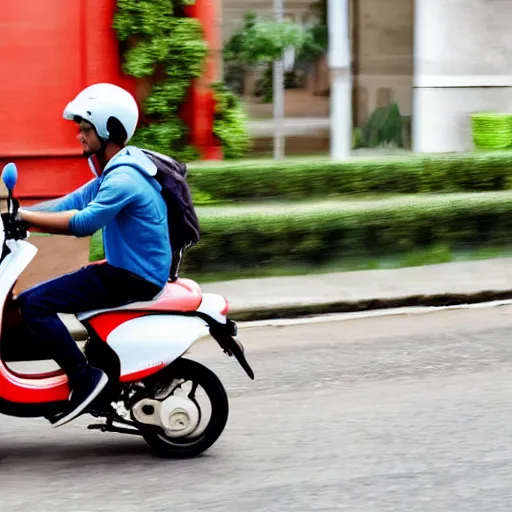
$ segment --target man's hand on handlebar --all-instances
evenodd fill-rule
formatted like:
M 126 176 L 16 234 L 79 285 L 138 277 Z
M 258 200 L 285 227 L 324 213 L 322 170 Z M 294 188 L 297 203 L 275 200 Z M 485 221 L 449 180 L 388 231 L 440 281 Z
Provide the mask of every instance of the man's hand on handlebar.
M 6 240 L 16 240 L 25 239 L 27 236 L 28 224 L 16 218 L 12 213 L 4 212 L 1 214 Z

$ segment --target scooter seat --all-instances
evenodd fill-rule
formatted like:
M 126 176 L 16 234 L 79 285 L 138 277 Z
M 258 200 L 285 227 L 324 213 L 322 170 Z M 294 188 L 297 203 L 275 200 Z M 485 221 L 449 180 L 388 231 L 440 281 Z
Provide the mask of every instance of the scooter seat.
M 162 291 L 152 301 L 136 302 L 119 307 L 110 309 L 101 309 L 85 312 L 81 312 L 76 315 L 79 321 L 83 321 L 100 314 L 122 311 L 175 312 L 192 312 L 198 309 L 202 301 L 202 292 L 200 286 L 194 281 L 187 279 L 179 279 L 176 281 L 167 283 Z

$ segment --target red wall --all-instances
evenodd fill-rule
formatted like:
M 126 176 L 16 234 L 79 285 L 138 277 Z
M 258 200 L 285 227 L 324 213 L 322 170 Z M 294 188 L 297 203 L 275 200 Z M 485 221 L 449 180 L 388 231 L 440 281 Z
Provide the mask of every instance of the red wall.
M 92 83 L 102 81 L 115 83 L 135 93 L 135 82 L 121 73 L 118 43 L 111 27 L 116 0 L 0 0 L 0 138 L 0 165 L 12 160 L 17 164 L 19 172 L 18 198 L 36 199 L 60 196 L 82 184 L 92 176 L 75 139 L 76 129 L 73 124 L 62 119 L 62 112 L 66 104 L 83 88 Z M 201 146 L 204 157 L 220 157 L 218 150 L 213 152 L 207 147 L 215 144 L 211 137 L 211 126 L 213 103 L 207 104 L 204 99 L 204 91 L 197 92 L 193 89 L 189 115 L 194 132 L 194 141 Z M 190 13 L 201 15 L 209 38 L 218 36 L 211 31 L 213 20 L 201 4 L 208 5 L 213 0 L 198 0 L 197 10 Z

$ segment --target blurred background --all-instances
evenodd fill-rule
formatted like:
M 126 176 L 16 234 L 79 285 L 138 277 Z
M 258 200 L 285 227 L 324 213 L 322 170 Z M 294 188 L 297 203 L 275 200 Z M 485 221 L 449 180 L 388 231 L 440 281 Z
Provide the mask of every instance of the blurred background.
M 507 21 L 512 15 L 512 3 L 500 0 L 492 4 L 483 0 L 388 0 L 195 0 L 81 0 L 76 2 L 21 0 L 5 4 L 0 17 L 0 68 L 5 79 L 0 83 L 0 161 L 15 161 L 21 173 L 16 195 L 26 204 L 62 196 L 90 180 L 90 172 L 76 142 L 74 127 L 62 119 L 63 106 L 88 84 L 103 81 L 118 83 L 133 93 L 140 105 L 140 123 L 132 143 L 170 155 L 188 163 L 190 184 L 204 236 L 185 256 L 182 272 L 204 281 L 366 269 L 380 269 L 509 256 L 512 232 L 508 215 L 512 137 L 512 78 L 510 74 L 512 40 Z M 33 241 L 44 249 L 22 279 L 23 287 L 104 256 L 100 232 L 89 240 L 37 236 Z
M 351 0 L 347 3 L 348 31 L 350 42 L 352 85 L 352 121 L 358 135 L 376 109 L 385 107 L 390 111 L 395 108 L 401 119 L 401 132 L 395 134 L 394 141 L 387 141 L 390 148 L 410 148 L 413 75 L 414 0 L 393 0 L 384 4 L 377 0 Z M 328 42 L 327 1 L 294 0 L 284 2 L 283 19 L 301 27 L 310 37 L 309 43 L 297 51 L 288 51 L 288 66 L 285 77 L 286 154 L 329 154 L 331 80 L 327 54 Z M 224 47 L 223 74 L 226 84 L 242 98 L 249 118 L 248 126 L 254 141 L 251 151 L 254 155 L 271 155 L 273 146 L 273 113 L 272 64 L 252 65 L 241 62 L 237 44 L 244 32 L 244 19 L 252 20 L 251 15 L 270 21 L 275 17 L 274 3 L 267 1 L 237 2 L 233 0 L 223 0 L 222 5 L 222 34 Z M 354 149 L 360 148 L 361 140 L 357 140 Z

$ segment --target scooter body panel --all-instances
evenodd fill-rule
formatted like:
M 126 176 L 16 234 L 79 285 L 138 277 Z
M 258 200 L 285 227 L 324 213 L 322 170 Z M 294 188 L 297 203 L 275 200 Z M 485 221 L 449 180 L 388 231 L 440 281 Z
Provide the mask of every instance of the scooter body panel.
M 196 311 L 183 314 L 173 311 L 164 312 L 158 309 L 152 311 L 150 302 L 138 305 L 134 304 L 120 307 L 109 311 L 89 312 L 80 313 L 77 318 L 87 323 L 90 329 L 112 348 L 119 358 L 121 367 L 120 382 L 132 382 L 156 372 L 168 365 L 184 354 L 196 341 L 210 335 L 209 325 L 202 317 L 193 315 Z M 222 324 L 226 323 L 227 302 L 223 297 L 213 294 L 204 294 L 197 310 L 200 315 L 205 315 Z
M 115 328 L 107 337 L 106 341 L 118 356 L 121 364 L 121 382 L 128 382 L 139 379 L 144 375 L 148 375 L 168 365 L 181 356 L 199 339 L 209 335 L 209 329 L 207 323 L 202 319 L 190 316 L 166 315 L 157 314 L 142 316 L 128 321 Z

